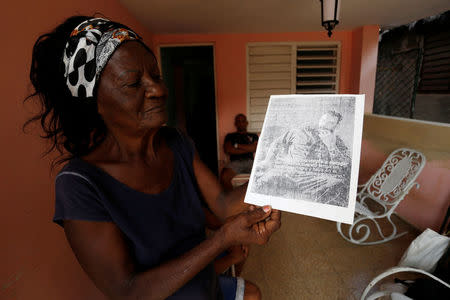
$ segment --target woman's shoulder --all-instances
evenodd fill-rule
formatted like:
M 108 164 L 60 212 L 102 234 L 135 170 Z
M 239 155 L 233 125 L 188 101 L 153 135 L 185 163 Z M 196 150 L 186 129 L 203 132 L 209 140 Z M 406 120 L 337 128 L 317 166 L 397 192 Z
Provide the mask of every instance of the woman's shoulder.
M 57 177 L 61 174 L 67 172 L 84 172 L 84 166 L 82 163 L 82 159 L 79 157 L 74 157 L 70 159 L 66 162 L 66 163 L 61 169 L 57 175 Z
M 92 176 L 93 170 L 83 161 L 79 158 L 73 158 L 65 165 L 55 178 L 55 212 L 53 221 L 62 226 L 65 220 L 77 220 L 100 221 L 111 221 L 111 217 L 105 209 L 104 198 Z
M 92 178 L 93 170 L 86 161 L 85 163 L 80 157 L 76 157 L 69 160 L 66 164 L 59 172 L 55 178 L 56 185 L 71 185 L 77 182 L 87 184 L 93 186 L 94 184 Z
M 75 157 L 70 159 L 57 175 L 55 179 L 55 186 L 61 186 L 65 188 L 69 188 L 73 185 L 80 187 L 81 185 L 97 191 L 98 192 L 100 187 L 107 185 L 110 186 L 114 186 L 115 181 L 113 177 L 103 169 L 96 164 L 95 161 L 90 160 L 83 157 Z

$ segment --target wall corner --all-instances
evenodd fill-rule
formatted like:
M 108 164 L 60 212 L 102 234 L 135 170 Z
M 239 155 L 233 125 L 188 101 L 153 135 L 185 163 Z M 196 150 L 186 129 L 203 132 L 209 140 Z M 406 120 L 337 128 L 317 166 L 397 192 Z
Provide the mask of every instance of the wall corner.
M 378 52 L 379 30 L 379 25 L 366 25 L 361 28 L 361 59 L 360 64 L 359 87 L 359 94 L 365 94 L 365 113 L 372 113 L 373 109 L 377 64 Z

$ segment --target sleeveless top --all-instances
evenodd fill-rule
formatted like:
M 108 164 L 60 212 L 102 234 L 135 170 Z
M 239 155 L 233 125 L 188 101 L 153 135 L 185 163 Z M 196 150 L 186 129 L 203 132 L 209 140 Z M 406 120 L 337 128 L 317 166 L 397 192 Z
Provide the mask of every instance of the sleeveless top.
M 133 189 L 113 177 L 99 168 L 79 158 L 74 158 L 70 160 L 56 177 L 55 182 L 56 197 L 54 221 L 63 227 L 63 220 L 80 220 L 113 222 L 123 232 L 137 267 L 138 271 L 143 271 L 180 256 L 205 240 L 205 219 L 193 168 L 194 147 L 192 141 L 173 128 L 163 127 L 162 133 L 174 155 L 174 170 L 169 187 L 159 194 L 147 194 Z M 179 299 L 222 299 L 221 293 L 212 264 L 210 264 L 185 285 L 168 298 L 172 300 Z

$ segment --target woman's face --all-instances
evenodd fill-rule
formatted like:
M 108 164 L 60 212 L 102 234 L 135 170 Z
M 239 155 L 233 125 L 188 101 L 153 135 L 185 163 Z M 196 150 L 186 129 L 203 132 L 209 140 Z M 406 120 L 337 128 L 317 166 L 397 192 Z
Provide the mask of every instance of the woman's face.
M 150 52 L 141 44 L 135 41 L 131 41 L 123 44 L 115 51 L 104 69 L 100 79 L 97 96 L 98 110 L 109 129 L 118 129 L 133 132 L 145 131 L 152 128 L 157 128 L 163 125 L 167 121 L 166 106 L 167 90 L 161 79 L 161 77 L 155 56 Z

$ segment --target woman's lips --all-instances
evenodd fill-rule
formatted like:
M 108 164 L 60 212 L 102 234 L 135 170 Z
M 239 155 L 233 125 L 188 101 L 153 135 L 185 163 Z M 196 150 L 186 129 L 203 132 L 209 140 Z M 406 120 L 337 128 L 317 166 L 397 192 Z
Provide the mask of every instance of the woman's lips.
M 165 105 L 161 105 L 159 106 L 153 107 L 144 111 L 144 113 L 155 112 L 160 112 L 165 110 Z
M 164 112 L 166 109 L 166 102 L 167 96 L 165 95 L 163 96 L 157 97 L 153 97 L 148 100 L 151 100 L 146 103 L 150 107 L 146 109 L 145 108 L 143 112 L 144 114 L 151 113 L 157 113 Z

